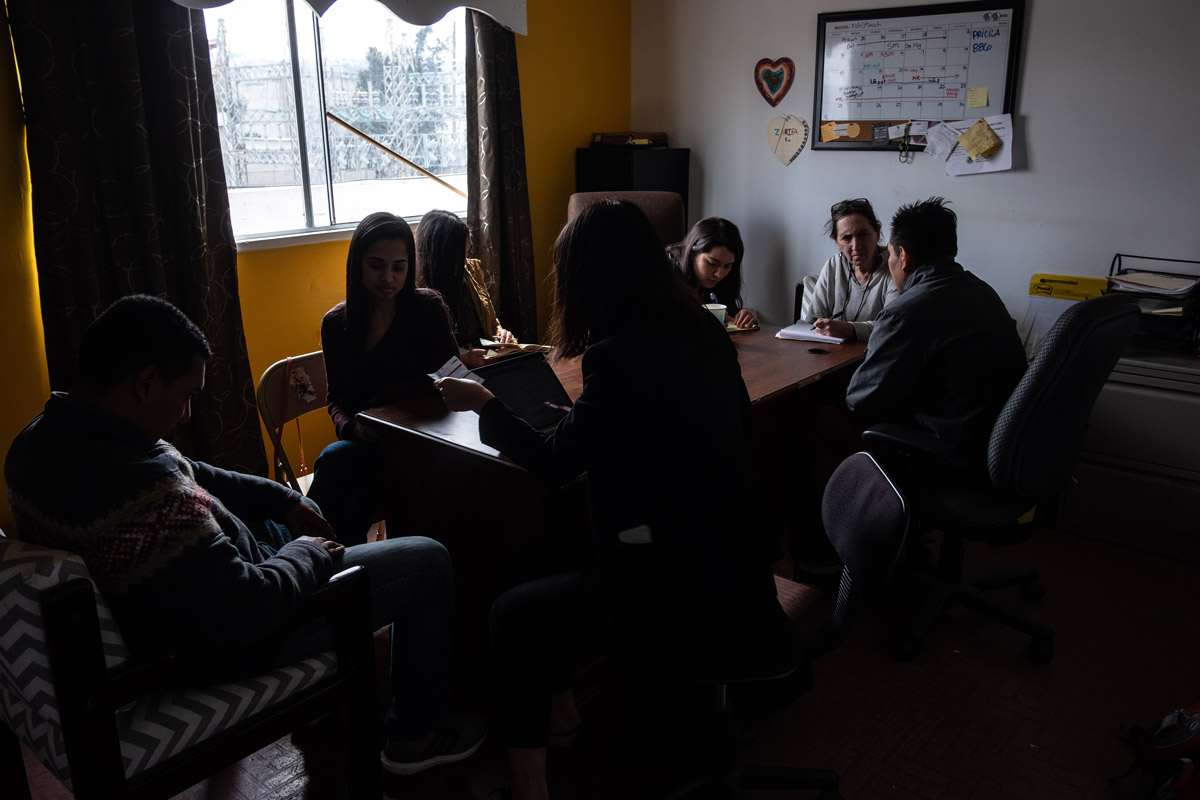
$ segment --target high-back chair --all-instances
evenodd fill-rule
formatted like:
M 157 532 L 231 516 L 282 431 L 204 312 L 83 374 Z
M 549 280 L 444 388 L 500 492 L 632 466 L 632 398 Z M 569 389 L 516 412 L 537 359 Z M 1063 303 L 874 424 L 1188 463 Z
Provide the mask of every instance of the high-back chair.
M 343 749 L 350 797 L 377 800 L 381 793 L 375 667 L 366 573 L 361 567 L 345 570 L 308 598 L 289 626 L 328 617 L 337 633 L 335 648 L 250 679 L 188 689 L 173 688 L 169 682 L 197 656 L 195 648 L 181 648 L 146 660 L 132 657 L 109 608 L 79 555 L 6 539 L 0 532 L 0 755 L 5 797 L 30 798 L 21 750 L 21 741 L 80 800 L 168 798 L 267 745 L 305 723 L 336 711 L 344 734 L 329 745 Z
M 1108 376 L 1136 329 L 1140 311 L 1129 295 L 1111 294 L 1072 304 L 1055 323 L 995 422 L 988 446 L 988 480 L 985 485 L 960 487 L 906 486 L 919 525 L 943 533 L 933 585 L 897 644 L 896 656 L 903 660 L 916 656 L 922 638 L 937 617 L 951 604 L 960 604 L 1033 636 L 1027 653 L 1032 661 L 1046 664 L 1053 656 L 1053 629 L 983 593 L 998 588 L 1020 586 L 1023 600 L 1038 600 L 1045 593 L 1034 568 L 963 578 L 964 541 L 979 541 L 994 545 L 1017 544 L 1040 530 L 1046 504 L 1056 496 L 1071 475 L 1093 405 Z M 888 423 L 864 432 L 864 442 L 919 456 L 937 456 L 940 442 L 927 434 Z
M 692 662 L 688 659 L 651 661 L 644 671 L 651 697 L 685 696 L 706 698 L 698 707 L 687 708 L 678 716 L 689 728 L 690 760 L 701 766 L 695 776 L 671 791 L 668 797 L 709 796 L 712 789 L 723 789 L 731 797 L 741 790 L 816 790 L 820 800 L 840 799 L 838 773 L 828 769 L 739 764 L 737 753 L 747 740 L 750 717 L 785 707 L 812 687 L 811 661 L 844 642 L 854 625 L 860 602 L 882 599 L 903 556 L 909 523 L 906 499 L 872 456 L 864 452 L 849 457 L 838 467 L 824 491 L 823 514 L 826 530 L 843 563 L 834 611 L 819 629 L 799 635 L 782 615 L 781 647 L 764 646 L 757 652 L 718 665 Z M 790 582 L 777 578 L 781 601 L 787 607 Z
M 322 350 L 277 361 L 264 371 L 257 388 L 257 405 L 272 444 L 272 461 L 275 479 L 306 495 L 313 475 L 302 462 L 300 474 L 292 467 L 282 442 L 283 431 L 286 424 L 309 412 L 326 409 L 327 395 L 327 380 Z M 303 448 L 301 443 L 301 456 L 303 460 Z
M 686 233 L 686 219 L 682 197 L 675 192 L 663 191 L 632 191 L 615 190 L 577 193 L 571 195 L 568 202 L 567 221 L 574 219 L 582 209 L 594 203 L 604 200 L 628 201 L 642 209 L 655 229 L 664 248 L 669 245 L 681 241 Z

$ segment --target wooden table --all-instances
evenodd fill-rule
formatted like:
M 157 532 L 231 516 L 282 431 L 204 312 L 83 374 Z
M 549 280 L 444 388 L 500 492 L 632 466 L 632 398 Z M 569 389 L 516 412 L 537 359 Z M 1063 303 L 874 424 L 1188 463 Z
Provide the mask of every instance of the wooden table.
M 745 382 L 756 414 L 770 405 L 791 400 L 803 388 L 832 376 L 849 378 L 848 367 L 859 363 L 865 351 L 865 344 L 858 343 L 841 345 L 781 340 L 773 335 L 781 328 L 767 325 L 758 330 L 732 334 Z M 471 412 L 450 412 L 438 397 L 428 397 L 368 410 L 359 415 L 359 421 L 366 425 L 382 429 L 389 437 L 418 440 L 451 448 L 463 456 L 478 458 L 497 466 L 520 469 L 478 439 L 478 416 Z M 558 361 L 552 366 L 568 394 L 574 401 L 582 391 L 581 358 Z M 844 388 L 844 381 L 838 381 L 838 388 Z
M 394 488 L 385 499 L 389 536 L 417 534 L 433 537 L 447 546 L 454 563 L 457 594 L 456 642 L 462 644 L 456 661 L 468 684 L 482 685 L 479 643 L 487 641 L 487 613 L 492 601 L 504 590 L 532 578 L 569 569 L 581 561 L 589 540 L 585 481 L 580 480 L 563 488 L 549 486 L 480 441 L 476 413 L 449 411 L 437 396 L 370 409 L 357 416 L 360 422 L 381 431 L 387 443 L 387 485 Z M 750 450 L 756 471 L 754 502 L 763 509 L 762 520 L 786 534 L 792 520 L 793 490 L 784 465 L 796 463 L 789 425 L 808 403 L 840 397 L 852 370 L 866 349 L 863 344 L 831 345 L 775 339 L 776 326 L 765 326 L 760 330 L 732 334 L 754 410 Z M 571 399 L 577 398 L 583 389 L 579 358 L 556 362 L 554 369 Z

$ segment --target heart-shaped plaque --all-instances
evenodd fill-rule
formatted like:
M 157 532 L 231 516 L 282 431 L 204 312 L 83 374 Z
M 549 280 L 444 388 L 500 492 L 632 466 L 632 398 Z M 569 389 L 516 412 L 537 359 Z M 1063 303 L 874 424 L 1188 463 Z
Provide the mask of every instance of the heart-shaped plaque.
M 800 153 L 806 144 L 808 136 L 808 125 L 804 119 L 796 116 L 789 115 L 785 117 L 773 117 L 768 124 L 767 135 L 768 143 L 777 158 L 785 165 L 789 165 Z
M 755 67 L 755 82 L 760 93 L 767 102 L 773 107 L 777 106 L 790 89 L 795 77 L 795 68 L 793 60 L 785 57 L 775 60 L 763 58 L 758 61 Z

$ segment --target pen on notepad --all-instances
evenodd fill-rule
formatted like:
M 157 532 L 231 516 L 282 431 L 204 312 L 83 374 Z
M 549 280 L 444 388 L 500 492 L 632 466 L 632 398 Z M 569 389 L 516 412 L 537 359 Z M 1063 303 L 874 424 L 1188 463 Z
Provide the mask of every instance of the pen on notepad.
M 823 319 L 830 320 L 830 321 L 839 319 L 844 317 L 844 311 L 839 311 Z M 814 324 L 815 327 L 815 321 Z

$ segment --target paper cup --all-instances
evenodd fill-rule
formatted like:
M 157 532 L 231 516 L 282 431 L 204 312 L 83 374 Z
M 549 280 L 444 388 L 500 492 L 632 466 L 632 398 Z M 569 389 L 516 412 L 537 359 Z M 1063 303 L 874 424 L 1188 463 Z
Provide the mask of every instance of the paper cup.
M 724 325 L 727 306 L 723 304 L 704 304 L 704 307 L 712 313 L 722 325 Z

